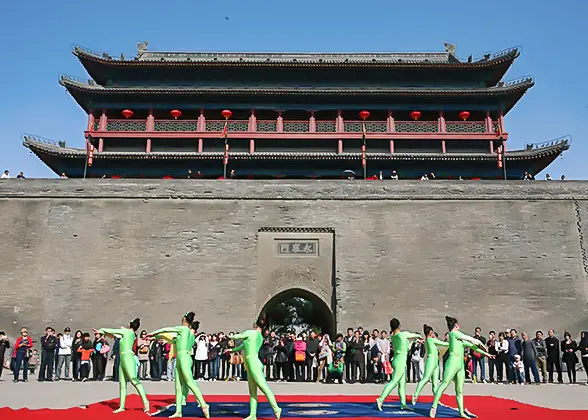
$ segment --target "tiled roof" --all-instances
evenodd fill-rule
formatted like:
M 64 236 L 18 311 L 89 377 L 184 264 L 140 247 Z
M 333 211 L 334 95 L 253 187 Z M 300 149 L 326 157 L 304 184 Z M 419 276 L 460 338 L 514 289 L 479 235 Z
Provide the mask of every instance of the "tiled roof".
M 459 60 L 452 54 L 447 52 L 425 53 L 288 53 L 188 52 L 159 52 L 143 51 L 138 57 L 128 60 L 116 58 L 106 54 L 97 53 L 76 45 L 73 52 L 77 57 L 116 66 L 203 66 L 285 66 L 325 67 L 358 66 L 397 67 L 429 67 L 478 68 L 489 67 L 503 63 L 512 62 L 520 53 L 518 48 L 514 48 L 470 62 L 463 62 Z
M 229 88 L 209 86 L 210 87 L 154 86 L 132 87 L 103 87 L 94 83 L 63 75 L 60 79 L 60 83 L 68 89 L 107 94 L 169 94 L 188 95 L 193 94 L 242 95 L 253 94 L 276 95 L 288 95 L 292 94 L 307 95 L 352 95 L 356 94 L 383 95 L 456 95 L 464 96 L 473 95 L 503 95 L 511 92 L 527 90 L 534 85 L 533 77 L 526 77 L 494 87 L 480 88 L 431 88 L 419 87 L 409 88 L 405 87 L 384 89 L 349 87 L 320 88 L 306 87 L 284 88 L 268 88 L 264 86 L 252 87 L 254 86 Z
M 256 152 L 252 154 L 245 152 L 231 152 L 229 158 L 239 160 L 271 160 L 276 159 L 299 160 L 360 160 L 362 153 L 351 153 L 303 152 L 299 153 L 291 152 Z M 188 152 L 104 152 L 100 153 L 95 152 L 94 159 L 151 159 L 158 160 L 173 159 L 218 160 L 223 158 L 225 152 L 208 152 L 204 153 Z M 368 160 L 441 160 L 478 161 L 497 160 L 496 154 L 456 153 L 371 153 L 366 153 Z M 532 160 L 551 155 L 559 154 L 570 148 L 569 140 L 562 140 L 546 146 L 509 151 L 505 154 L 507 161 L 522 160 Z M 31 137 L 25 137 L 23 145 L 38 155 L 53 155 L 74 158 L 82 158 L 87 155 L 86 150 L 64 147 L 37 140 Z

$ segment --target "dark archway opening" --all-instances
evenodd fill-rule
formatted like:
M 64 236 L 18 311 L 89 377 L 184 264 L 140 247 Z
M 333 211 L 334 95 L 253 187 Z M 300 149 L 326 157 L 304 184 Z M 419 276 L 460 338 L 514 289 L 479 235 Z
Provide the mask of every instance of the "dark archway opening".
M 290 330 L 298 332 L 298 331 L 312 329 L 318 332 L 327 333 L 333 337 L 336 333 L 336 326 L 334 314 L 329 306 L 320 298 L 311 292 L 303 289 L 290 289 L 280 293 L 273 297 L 266 303 L 261 312 L 266 319 L 269 327 L 279 333 Z

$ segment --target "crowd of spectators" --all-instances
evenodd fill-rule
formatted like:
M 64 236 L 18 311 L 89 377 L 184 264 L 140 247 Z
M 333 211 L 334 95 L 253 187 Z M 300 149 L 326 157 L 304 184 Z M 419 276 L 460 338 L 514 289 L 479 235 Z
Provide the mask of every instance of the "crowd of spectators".
M 329 335 L 308 331 L 297 334 L 292 331 L 281 334 L 268 330 L 264 331 L 264 341 L 259 353 L 268 381 L 311 382 L 382 383 L 388 381 L 392 372 L 393 350 L 388 332 L 375 329 L 370 332 L 349 327 L 346 334 Z M 563 372 L 567 373 L 568 383 L 576 383 L 576 370 L 588 368 L 588 331 L 583 331 L 576 342 L 567 331 L 559 340 L 551 329 L 545 338 L 542 331 L 537 331 L 533 339 L 524 331 L 520 337 L 515 329 L 499 332 L 490 331 L 487 337 L 483 336 L 477 327 L 473 335 L 488 346 L 489 352 L 496 358 L 489 358 L 468 349 L 464 356 L 467 377 L 476 382 L 516 384 L 564 383 Z M 111 342 L 98 332 L 92 335 L 79 330 L 72 334 L 69 327 L 59 334 L 49 326 L 40 340 L 34 341 L 23 327 L 20 335 L 13 343 L 0 331 L 0 377 L 3 368 L 11 370 L 15 383 L 21 378 L 26 382 L 30 374 L 36 374 L 38 381 L 74 380 L 84 382 L 88 380 L 103 381 L 108 377 L 118 381 L 119 345 L 117 338 Z M 242 380 L 246 376 L 242 354 L 226 351 L 242 344 L 231 338 L 232 332 L 227 335 L 220 332 L 215 334 L 197 333 L 192 353 L 194 378 L 198 380 Z M 138 335 L 135 347 L 139 363 L 138 376 L 143 380 L 173 380 L 175 359 L 170 344 L 162 340 L 150 339 L 144 329 Z M 426 355 L 423 340 L 416 340 L 411 345 L 406 369 L 408 381 L 417 382 L 422 378 Z M 445 365 L 449 353 L 441 352 L 441 367 Z

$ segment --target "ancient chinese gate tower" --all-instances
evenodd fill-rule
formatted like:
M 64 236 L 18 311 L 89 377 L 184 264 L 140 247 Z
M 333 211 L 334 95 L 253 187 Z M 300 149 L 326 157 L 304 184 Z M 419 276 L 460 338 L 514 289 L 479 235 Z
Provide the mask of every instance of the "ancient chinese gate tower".
M 402 179 L 418 178 L 424 173 L 434 172 L 437 178 L 471 178 L 498 179 L 504 176 L 498 164 L 500 147 L 504 146 L 508 178 L 519 179 L 524 172 L 538 173 L 570 146 L 565 139 L 537 145 L 530 142 L 524 150 L 510 150 L 506 145 L 509 136 L 503 119 L 535 81 L 527 77 L 508 82 L 501 80 L 520 52 L 516 48 L 475 60 L 459 61 L 451 44 L 441 53 L 305 54 L 279 53 L 201 53 L 149 52 L 144 44 L 139 45 L 137 56 L 131 59 L 117 58 L 76 47 L 73 52 L 90 75 L 90 81 L 62 75 L 60 82 L 88 115 L 88 124 L 84 132 L 88 147 L 94 147 L 92 165 L 87 168 L 87 177 L 184 178 L 192 176 L 215 179 L 223 175 L 223 162 L 240 178 L 342 178 L 347 170 L 363 176 L 362 160 L 363 128 L 359 113 L 364 110 L 370 113 L 365 125 L 367 175 L 382 173 L 387 178 L 395 169 Z M 83 177 L 88 151 L 47 143 L 27 135 L 24 144 L 58 174 L 65 173 L 70 177 Z M 223 109 L 232 111 L 227 127 L 228 157 L 225 152 Z

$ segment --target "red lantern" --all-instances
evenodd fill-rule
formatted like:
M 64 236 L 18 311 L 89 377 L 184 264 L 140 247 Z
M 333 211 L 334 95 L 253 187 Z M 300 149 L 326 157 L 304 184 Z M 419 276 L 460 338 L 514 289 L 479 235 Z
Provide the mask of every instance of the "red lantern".
M 364 110 L 359 113 L 360 118 L 365 121 L 370 116 L 370 112 L 365 110 Z
M 126 109 L 122 111 L 122 115 L 127 119 L 133 117 L 134 113 L 132 110 Z
M 175 119 L 177 119 L 182 116 L 182 112 L 179 110 L 175 109 L 171 111 L 170 110 L 170 115 Z
M 232 111 L 228 110 L 223 110 L 221 113 L 222 116 L 226 119 L 230 118 L 232 115 Z
M 417 120 L 421 117 L 422 113 L 419 111 L 413 111 L 410 113 L 411 119 L 412 117 L 415 121 Z
M 463 119 L 461 120 L 466 121 L 470 116 L 470 112 L 466 111 L 461 111 L 459 115 L 460 119 Z

